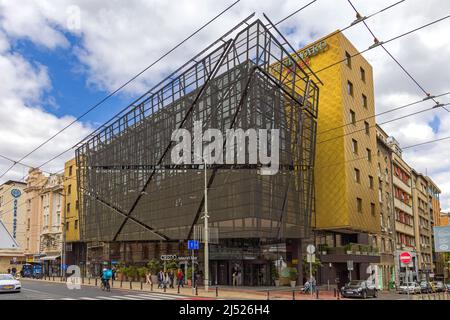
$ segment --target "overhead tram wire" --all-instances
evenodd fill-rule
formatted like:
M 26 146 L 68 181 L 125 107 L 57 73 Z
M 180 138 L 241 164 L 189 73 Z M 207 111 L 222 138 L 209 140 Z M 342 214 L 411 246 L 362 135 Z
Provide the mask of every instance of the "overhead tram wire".
M 159 58 L 146 67 L 133 77 L 129 80 L 120 86 L 86 111 L 60 130 L 54 134 L 32 150 L 25 155 L 18 160 L 22 161 L 45 145 L 67 129 L 90 113 L 110 98 L 120 91 L 145 72 L 167 56 L 178 48 L 202 30 L 207 26 L 213 22 L 242 0 L 237 0 L 230 5 L 202 26 L 195 31 L 190 35 L 164 54 Z M 0 179 L 10 171 L 17 163 L 13 163 L 7 170 L 0 175 Z
M 392 38 L 382 43 L 384 43 L 385 44 L 396 40 L 422 29 L 432 25 L 449 18 L 450 16 L 450 15 L 447 15 L 447 16 L 437 19 L 431 22 L 403 33 Z M 347 58 L 345 58 L 316 71 L 314 73 L 318 73 L 346 61 Z M 375 48 L 375 46 L 370 46 L 370 47 L 364 50 L 352 55 L 351 58 L 355 57 Z M 46 164 L 54 160 L 63 154 L 75 148 L 77 146 L 74 146 L 56 156 L 49 160 L 44 164 Z M 373 16 L 378 13 L 382 12 L 388 8 L 386 8 L 372 15 Z M 390 6 L 390 8 L 395 5 L 399 3 Z M 40 168 L 42 166 L 40 166 L 36 168 Z
M 386 114 L 396 111 L 404 109 L 415 105 L 424 102 L 428 100 L 429 99 L 421 99 L 416 101 L 397 107 L 395 107 L 379 113 L 359 119 L 354 122 L 349 122 L 345 124 L 335 127 L 324 130 L 317 133 L 318 136 L 322 134 L 342 128 L 348 126 L 353 125 L 360 122 Z M 450 91 L 434 96 L 436 98 L 448 95 L 450 94 Z M 439 107 L 443 107 L 440 105 L 438 105 L 433 107 Z
M 431 94 L 426 90 L 424 88 L 398 60 L 392 54 L 384 45 L 382 41 L 380 42 L 366 22 L 366 21 L 362 20 L 363 23 L 366 28 L 372 36 L 374 41 L 375 46 L 376 45 L 380 45 L 382 48 L 390 57 L 403 71 L 418 87 L 425 95 L 427 97 L 432 97 L 429 99 L 431 99 L 436 103 L 434 104 L 439 104 Z M 357 16 L 357 18 L 361 17 L 360 13 L 358 11 L 351 1 L 352 0 L 347 0 L 355 12 Z M 445 107 L 443 108 L 448 112 L 449 112 Z
M 450 18 L 450 14 L 441 18 L 432 21 L 426 24 L 403 33 L 393 37 L 383 42 L 383 44 L 386 44 L 394 41 L 413 33 L 420 30 L 437 23 L 447 19 Z M 346 61 L 347 61 L 347 57 L 344 58 L 333 63 L 320 69 L 315 71 L 315 73 L 319 73 Z M 373 45 L 371 46 L 370 46 L 366 49 L 358 52 L 349 56 L 352 58 L 363 54 L 377 47 L 379 45 Z
M 72 148 L 67 149 L 53 157 L 48 160 L 36 168 L 40 168 L 58 158 L 67 152 L 75 148 L 79 143 L 77 145 L 70 147 Z M 275 25 L 278 25 L 299 12 L 313 3 L 318 0 L 316 0 L 309 3 L 301 8 L 290 14 L 286 17 L 277 22 Z M 146 70 L 173 51 L 175 49 L 195 34 L 193 34 L 189 37 L 182 41 L 184 42 L 179 44 L 145 69 Z M 217 16 L 211 20 L 205 25 L 201 28 L 203 28 L 217 18 L 222 14 L 240 1 L 240 0 L 234 3 L 227 8 L 223 11 Z M 122 110 L 117 114 L 106 122 L 109 123 L 130 106 L 128 106 Z M 98 132 L 99 128 L 93 131 L 94 132 L 89 134 L 88 136 L 80 141 L 85 141 L 89 137 L 95 132 Z M 243 20 L 244 22 L 253 16 L 254 14 L 250 15 L 250 16 Z M 10 169 L 3 173 L 0 178 L 4 176 Z M 37 150 L 37 149 L 25 156 L 26 157 L 32 153 Z M 135 102 L 141 98 L 146 95 L 143 95 L 135 101 Z M 53 137 L 44 143 L 46 143 L 55 137 Z M 134 76 L 133 80 L 138 77 L 139 76 Z M 200 31 L 202 29 L 198 29 L 196 33 Z M 146 93 L 147 95 L 151 90 Z M 139 75 L 143 73 L 143 70 Z M 222 35 L 221 39 L 224 37 Z M 175 72 L 179 70 L 178 68 Z M 100 128 L 104 126 L 103 124 Z M 131 82 L 132 80 L 128 81 Z M 218 42 L 213 42 L 216 43 Z
M 429 111 L 435 110 L 436 109 L 440 107 L 445 108 L 445 105 L 446 106 L 450 105 L 450 103 L 445 103 L 447 104 L 442 104 L 438 106 L 434 106 L 430 108 L 421 110 L 392 119 L 387 120 L 383 122 L 378 123 L 378 125 L 382 125 L 385 124 L 404 119 L 408 117 L 412 116 Z M 317 144 L 321 144 L 327 142 L 340 138 L 359 132 L 367 130 L 365 129 L 367 128 L 363 128 L 337 136 L 317 142 Z M 377 126 L 375 125 L 371 125 L 373 126 L 369 126 L 369 128 L 372 128 Z
M 361 160 L 367 160 L 368 156 L 366 155 L 364 156 L 358 157 L 353 159 L 349 159 L 347 160 L 334 163 L 318 167 L 313 168 L 315 169 L 321 169 L 340 165 Z M 450 136 L 445 136 L 447 137 L 438 138 L 420 143 L 415 144 L 400 148 L 403 150 L 422 146 L 442 141 L 449 140 Z

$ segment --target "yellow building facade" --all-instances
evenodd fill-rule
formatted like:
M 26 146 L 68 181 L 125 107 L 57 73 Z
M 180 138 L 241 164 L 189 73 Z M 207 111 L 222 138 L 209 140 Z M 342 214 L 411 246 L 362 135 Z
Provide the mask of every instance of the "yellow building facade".
M 319 282 L 325 283 L 339 278 L 339 282 L 344 283 L 349 277 L 356 278 L 366 277 L 370 265 L 378 263 L 380 259 L 377 250 L 377 243 L 380 232 L 380 220 L 378 196 L 377 157 L 377 141 L 376 137 L 373 74 L 371 65 L 360 55 L 356 55 L 358 51 L 341 32 L 337 31 L 298 51 L 304 61 L 324 83 L 319 89 L 319 104 L 315 170 L 315 221 L 312 226 L 316 231 L 316 244 L 320 247 L 319 252 L 327 253 L 319 258 L 332 268 L 322 268 L 323 274 L 319 276 Z M 349 272 L 346 261 L 354 261 L 353 271 Z

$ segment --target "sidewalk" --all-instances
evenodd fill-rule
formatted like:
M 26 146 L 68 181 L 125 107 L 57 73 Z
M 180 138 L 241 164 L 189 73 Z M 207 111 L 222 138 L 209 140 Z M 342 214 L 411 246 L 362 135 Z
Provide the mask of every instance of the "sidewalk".
M 112 290 L 117 289 L 131 290 L 141 292 L 149 292 L 175 294 L 192 297 L 200 299 L 249 300 L 293 300 L 295 297 L 295 300 L 337 300 L 332 291 L 319 291 L 319 294 L 305 294 L 301 293 L 301 287 L 244 287 L 222 286 L 211 286 L 207 293 L 202 286 L 195 291 L 190 287 L 180 287 L 179 292 L 177 287 L 164 289 L 158 289 L 156 284 L 153 286 L 139 282 L 121 281 L 112 281 Z M 25 279 L 31 281 L 55 283 L 65 283 L 65 281 L 59 277 L 52 277 L 49 279 Z M 85 286 L 96 286 L 96 281 L 92 278 L 83 278 L 81 284 Z M 100 281 L 97 277 L 97 287 L 100 287 Z M 340 299 L 345 300 L 341 296 Z

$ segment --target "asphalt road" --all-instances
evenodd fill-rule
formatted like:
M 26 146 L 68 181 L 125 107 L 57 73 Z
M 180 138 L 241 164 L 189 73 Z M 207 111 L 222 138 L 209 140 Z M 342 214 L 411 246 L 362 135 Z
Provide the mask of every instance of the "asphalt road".
M 124 289 L 112 288 L 110 292 L 102 291 L 99 287 L 89 286 L 81 286 L 81 289 L 69 289 L 65 283 L 54 283 L 41 281 L 25 280 L 21 279 L 22 287 L 22 291 L 19 293 L 0 293 L 0 300 L 168 300 L 185 299 L 189 297 L 184 296 L 155 292 L 145 292 L 133 291 Z

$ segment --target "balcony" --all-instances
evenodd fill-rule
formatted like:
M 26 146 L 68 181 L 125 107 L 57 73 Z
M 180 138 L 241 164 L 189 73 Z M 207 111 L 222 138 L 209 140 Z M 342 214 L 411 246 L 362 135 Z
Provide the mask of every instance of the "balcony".
M 329 247 L 325 245 L 319 245 L 318 249 L 318 253 L 320 256 L 320 260 L 325 263 L 330 262 L 345 262 L 351 260 L 357 263 L 362 262 L 376 263 L 380 261 L 380 256 L 379 249 L 375 247 L 369 245 L 357 244 L 352 243 L 345 246 L 333 247 Z

